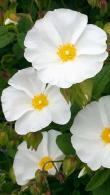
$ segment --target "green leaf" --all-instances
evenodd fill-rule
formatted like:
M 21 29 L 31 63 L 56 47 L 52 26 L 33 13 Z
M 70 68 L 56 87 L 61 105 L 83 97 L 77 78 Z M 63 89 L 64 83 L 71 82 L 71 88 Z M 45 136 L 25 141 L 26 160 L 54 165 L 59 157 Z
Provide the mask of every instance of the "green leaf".
M 110 81 L 110 65 L 105 65 L 107 66 L 104 66 L 100 73 L 95 77 L 94 78 L 93 96 L 95 100 L 96 99 L 100 98 L 100 97 L 104 90 L 106 86 Z
M 0 48 L 2 48 L 8 45 L 9 44 L 14 41 L 15 35 L 13 32 L 8 32 L 9 31 L 5 32 L 4 34 L 2 33 L 0 34 Z M 2 31 L 3 32 L 3 31 Z
M 102 169 L 104 170 L 100 170 L 94 174 L 94 175 L 89 182 L 86 187 L 86 191 L 92 191 L 100 186 L 107 180 L 110 175 L 110 170 L 108 169 Z
M 110 177 L 105 183 L 94 191 L 93 190 L 93 195 L 110 195 Z
M 0 36 L 1 36 L 8 32 L 8 30 L 3 26 L 1 26 L 0 29 Z
M 30 16 L 28 15 L 23 15 L 23 18 L 22 16 L 18 24 L 18 31 L 21 33 L 25 33 L 32 28 L 33 23 Z
M 68 155 L 76 153 L 75 152 L 72 146 L 71 141 L 71 134 L 67 133 L 65 134 L 59 135 L 57 138 L 56 142 L 58 146 L 65 155 Z
M 17 39 L 18 39 L 18 43 L 21 48 L 24 49 L 24 40 L 26 35 L 24 34 L 26 33 L 19 33 Z
M 18 60 L 22 58 L 24 54 L 24 50 L 20 47 L 18 43 L 16 43 L 14 44 L 12 49 L 14 54 Z

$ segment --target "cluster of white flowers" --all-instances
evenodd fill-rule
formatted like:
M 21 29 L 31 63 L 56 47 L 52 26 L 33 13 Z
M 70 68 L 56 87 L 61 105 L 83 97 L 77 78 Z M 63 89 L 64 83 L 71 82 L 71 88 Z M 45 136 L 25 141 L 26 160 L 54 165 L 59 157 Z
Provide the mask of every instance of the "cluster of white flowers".
M 78 12 L 66 9 L 58 9 L 56 10 L 47 12 L 43 19 L 38 20 L 33 27 L 27 34 L 24 42 L 25 48 L 26 46 L 24 55 L 27 60 L 32 63 L 32 67 L 18 71 L 8 82 L 10 86 L 3 91 L 1 99 L 3 111 L 7 121 L 16 121 L 15 126 L 15 130 L 18 134 L 23 135 L 31 132 L 35 132 L 41 130 L 49 125 L 52 121 L 58 124 L 65 124 L 71 119 L 70 102 L 67 103 L 60 91 L 60 87 L 65 88 L 71 87 L 73 84 L 81 82 L 86 79 L 93 77 L 102 69 L 104 61 L 108 55 L 106 51 L 107 46 L 106 42 L 107 38 L 106 34 L 103 30 L 96 26 L 91 24 L 87 24 L 88 20 L 87 16 Z M 71 140 L 73 146 L 76 150 L 77 156 L 93 170 L 96 170 L 102 166 L 105 167 L 110 168 L 110 159 L 109 155 L 110 151 L 110 96 L 100 98 L 100 102 L 93 102 L 85 107 L 85 108 L 78 113 L 71 128 L 72 135 Z M 47 171 L 51 174 L 55 174 L 55 168 L 52 162 L 64 159 L 64 156 L 56 144 L 56 137 L 61 134 L 53 129 L 48 132 L 42 132 L 43 139 L 36 150 L 27 149 L 27 143 L 24 142 L 19 145 L 17 153 L 15 156 L 14 165 L 13 165 L 17 183 L 20 185 L 24 185 L 31 179 L 35 177 L 35 173 L 37 169 L 43 169 Z M 55 167 L 59 168 L 60 164 L 55 163 Z

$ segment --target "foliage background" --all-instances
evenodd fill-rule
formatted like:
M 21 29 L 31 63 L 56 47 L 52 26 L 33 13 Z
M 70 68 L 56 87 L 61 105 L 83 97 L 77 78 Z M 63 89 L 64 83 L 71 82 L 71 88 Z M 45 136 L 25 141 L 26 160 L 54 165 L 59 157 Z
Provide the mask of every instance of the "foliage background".
M 23 140 L 27 141 L 29 147 L 37 148 L 37 146 L 41 139 L 40 133 L 29 134 L 23 137 L 16 134 L 14 130 L 14 123 L 7 123 L 3 115 L 1 105 L 0 106 L 0 195 L 37 195 L 41 194 L 48 195 L 93 195 L 110 195 L 110 169 L 102 169 L 93 173 L 87 166 L 80 162 L 75 155 L 75 152 L 71 145 L 70 138 L 71 136 L 69 130 L 76 114 L 80 109 L 92 100 L 98 100 L 101 96 L 110 94 L 110 59 L 108 57 L 102 70 L 95 78 L 87 80 L 82 83 L 74 85 L 66 91 L 62 90 L 62 92 L 66 98 L 71 100 L 72 106 L 72 117 L 70 122 L 64 126 L 60 126 L 52 123 L 46 130 L 53 128 L 62 132 L 62 135 L 58 137 L 57 144 L 66 156 L 66 158 L 60 171 L 55 177 L 45 176 L 41 174 L 37 175 L 35 180 L 31 181 L 28 185 L 21 187 L 17 185 L 15 179 L 12 167 L 15 154 L 19 143 Z M 24 59 L 24 39 L 27 32 L 33 25 L 36 20 L 43 17 L 43 16 L 48 10 L 52 10 L 56 8 L 68 8 L 79 11 L 89 16 L 89 23 L 97 24 L 107 32 L 108 38 L 107 42 L 108 46 L 108 53 L 110 50 L 110 1 L 104 0 L 0 0 L 0 96 L 4 87 L 7 87 L 7 80 L 18 70 L 32 65 Z M 82 178 L 78 179 L 78 175 L 80 171 L 85 166 L 86 168 L 86 174 Z M 11 24 L 5 25 L 6 18 L 9 18 L 18 24 Z M 88 94 L 86 98 L 84 94 Z

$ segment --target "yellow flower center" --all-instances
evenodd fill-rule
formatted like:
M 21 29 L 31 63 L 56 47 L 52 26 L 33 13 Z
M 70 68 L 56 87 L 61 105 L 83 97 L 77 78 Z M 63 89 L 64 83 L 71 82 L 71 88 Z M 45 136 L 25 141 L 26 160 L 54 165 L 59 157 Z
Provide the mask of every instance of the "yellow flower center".
M 76 58 L 77 51 L 74 45 L 70 43 L 65 44 L 60 46 L 59 47 L 57 50 L 57 55 L 60 57 L 61 61 L 65 62 L 69 61 L 74 60 L 75 56 Z
M 34 98 L 32 100 L 32 105 L 35 109 L 40 110 L 41 110 L 48 105 L 49 102 L 48 101 L 47 96 L 43 94 L 38 94 L 40 95 L 34 96 Z
M 101 135 L 102 140 L 106 143 L 110 143 L 110 128 L 104 128 Z
M 53 168 L 54 167 L 52 162 L 49 161 L 52 161 L 52 158 L 48 156 L 46 156 L 44 157 L 40 160 L 39 165 L 40 168 L 46 170 L 44 171 L 48 171 L 48 170 Z

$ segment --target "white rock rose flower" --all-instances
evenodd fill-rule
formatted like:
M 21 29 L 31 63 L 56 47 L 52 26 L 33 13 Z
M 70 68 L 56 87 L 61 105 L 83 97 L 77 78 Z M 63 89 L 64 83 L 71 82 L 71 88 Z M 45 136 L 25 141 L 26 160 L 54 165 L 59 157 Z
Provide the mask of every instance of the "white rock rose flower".
M 106 96 L 101 98 L 98 102 L 96 101 L 93 102 L 87 105 L 83 110 L 79 111 L 79 112 L 75 118 L 73 125 L 71 128 L 71 133 L 73 134 L 71 138 L 71 140 L 72 144 L 75 149 L 77 154 L 81 161 L 85 163 L 94 171 L 100 168 L 101 166 L 106 168 L 110 168 L 110 96 Z
M 38 20 L 33 27 L 27 34 L 24 43 L 25 47 L 26 47 L 24 56 L 28 61 L 32 63 L 32 66 L 38 70 L 38 76 L 43 82 L 58 86 L 62 88 L 68 88 L 73 84 L 81 82 L 86 79 L 90 78 L 94 76 L 102 69 L 104 61 L 108 55 L 106 51 L 107 46 L 106 42 L 107 38 L 106 33 L 100 28 L 95 25 L 87 24 L 88 20 L 87 16 L 78 12 L 67 9 L 55 9 L 57 10 L 47 12 L 43 19 Z
M 47 173 L 54 175 L 56 172 L 55 167 L 55 165 L 58 170 L 61 164 L 62 163 L 57 162 L 53 164 L 54 163 L 48 161 L 56 161 L 63 160 L 64 158 L 64 156 L 60 149 L 58 147 L 56 143 L 56 139 L 58 135 L 60 135 L 59 131 L 51 130 L 48 132 L 43 132 L 43 139 L 36 150 L 32 150 L 27 148 L 27 146 L 26 142 L 24 142 L 19 145 L 17 153 L 16 153 L 13 166 L 15 175 L 16 176 L 16 180 L 19 185 L 25 185 L 30 180 L 34 178 L 35 176 L 35 172 L 39 169 L 44 170 L 49 172 Z
M 29 132 L 35 132 L 42 129 L 49 125 L 52 121 L 58 124 L 66 124 L 69 120 L 71 116 L 70 106 L 66 101 L 60 92 L 60 89 L 55 86 L 51 86 L 49 85 L 47 86 L 40 81 L 37 76 L 37 71 L 32 68 L 27 68 L 17 72 L 8 82 L 10 86 L 7 88 L 3 90 L 2 96 L 1 98 L 3 111 L 6 119 L 8 120 L 6 121 L 16 121 L 15 125 L 15 129 L 18 134 L 25 134 Z

